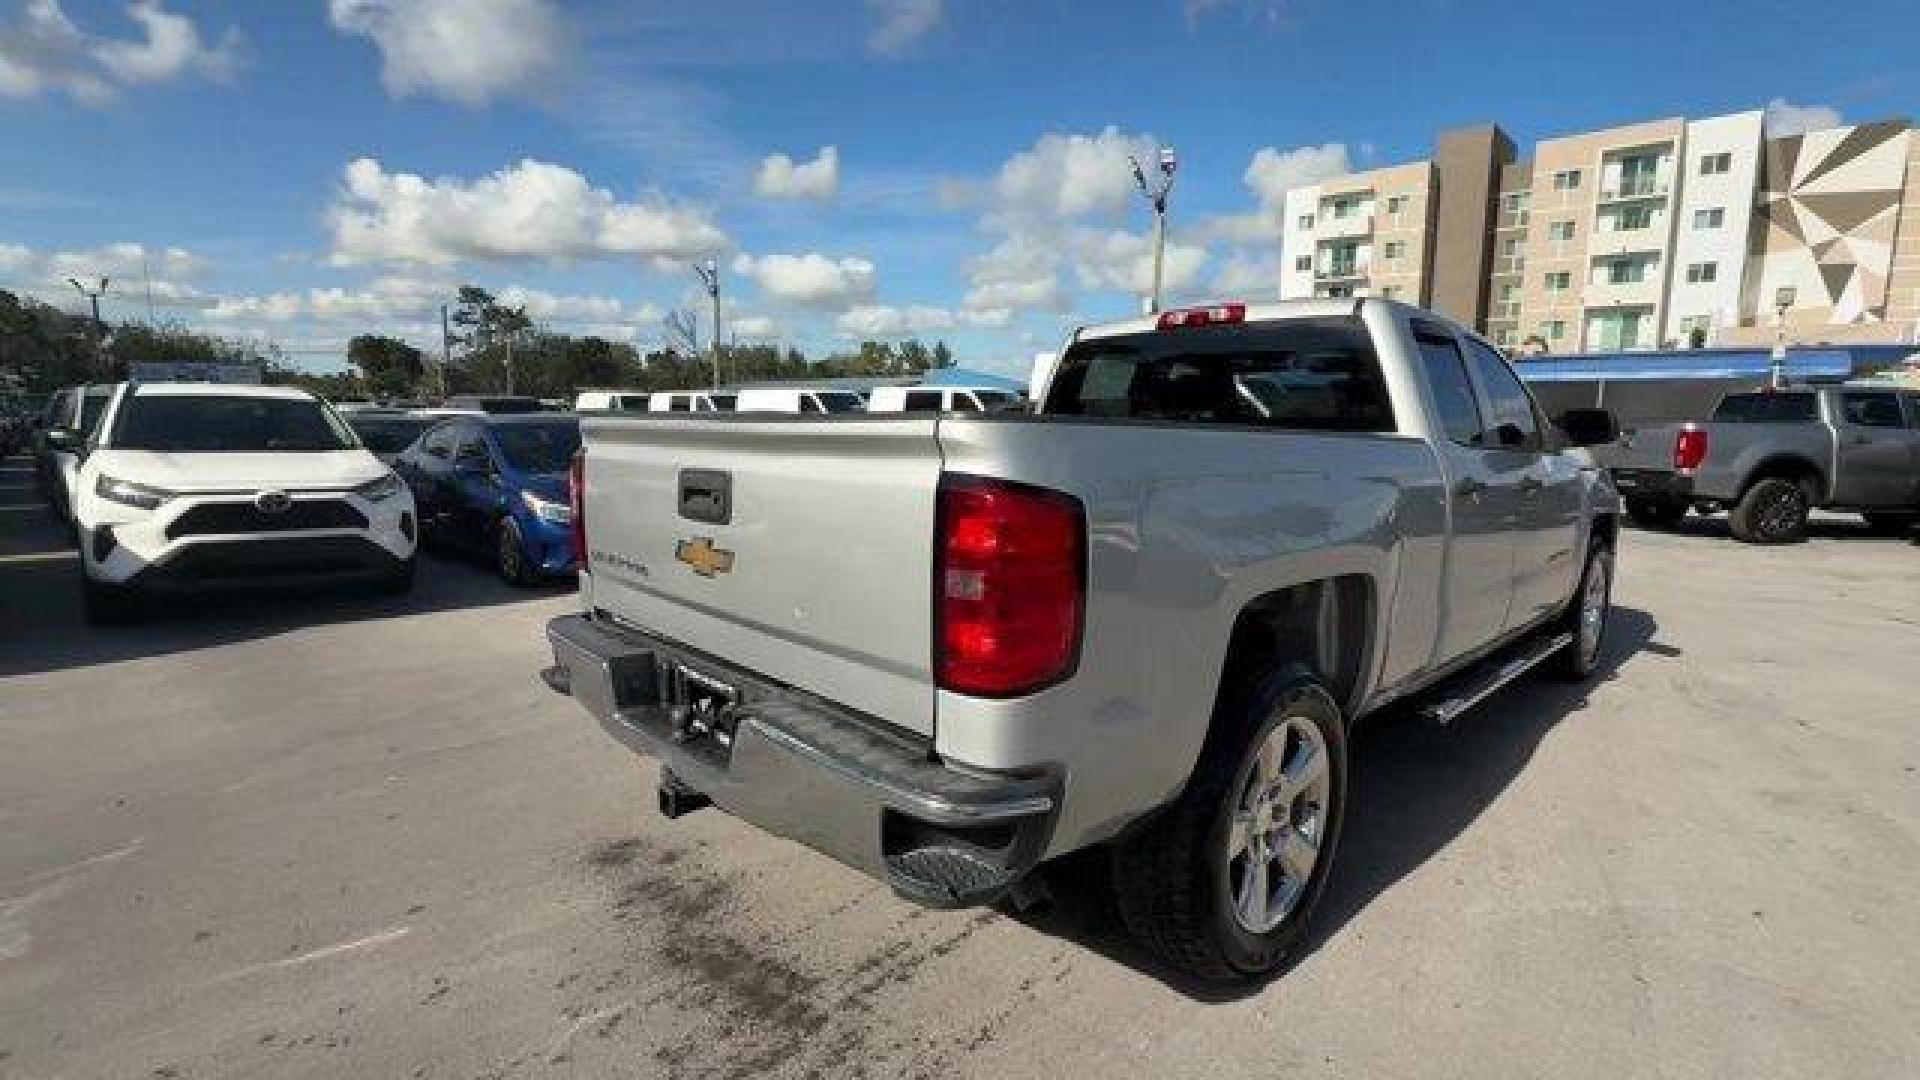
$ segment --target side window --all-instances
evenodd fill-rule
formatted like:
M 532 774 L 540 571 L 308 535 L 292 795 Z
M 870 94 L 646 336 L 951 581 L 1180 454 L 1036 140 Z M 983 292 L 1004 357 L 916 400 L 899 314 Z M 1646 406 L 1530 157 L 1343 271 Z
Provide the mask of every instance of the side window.
M 1500 445 L 1515 449 L 1540 450 L 1542 445 L 1539 422 L 1530 395 L 1504 359 L 1491 349 L 1477 341 L 1469 340 L 1467 346 L 1470 360 L 1486 392 L 1493 412 L 1486 444 L 1490 446 Z M 1500 442 L 1495 432 L 1509 427 L 1517 430 L 1522 438 L 1516 442 Z
M 970 392 L 961 391 L 952 394 L 950 407 L 952 411 L 961 412 L 974 412 L 981 411 L 981 407 L 974 397 Z
M 460 425 L 449 424 L 436 428 L 427 435 L 423 442 L 423 449 L 426 454 L 439 459 L 446 460 L 452 457 L 453 449 L 460 432 Z
M 821 413 L 825 411 L 818 398 L 814 395 L 809 393 L 801 396 L 801 411 L 808 413 Z
M 1882 428 L 1899 428 L 1905 426 L 1897 395 L 1891 392 L 1847 392 L 1842 395 L 1843 412 L 1846 423 L 1856 426 Z
M 691 411 L 691 403 L 688 397 L 681 395 L 674 395 L 668 399 L 668 411 L 683 412 Z
M 1420 335 L 1417 339 L 1427 379 L 1433 391 L 1440 424 L 1449 439 L 1459 445 L 1477 446 L 1483 427 L 1478 404 L 1464 360 L 1455 341 L 1450 338 Z
M 911 413 L 924 412 L 941 412 L 941 395 L 939 391 L 910 390 L 905 393 L 905 402 L 903 411 Z
M 1920 395 L 1909 394 L 1902 397 L 1906 408 L 1908 426 L 1915 429 L 1920 429 Z
M 70 392 L 63 391 L 56 394 L 50 401 L 43 415 L 41 426 L 46 429 L 54 429 L 66 426 L 70 413 Z

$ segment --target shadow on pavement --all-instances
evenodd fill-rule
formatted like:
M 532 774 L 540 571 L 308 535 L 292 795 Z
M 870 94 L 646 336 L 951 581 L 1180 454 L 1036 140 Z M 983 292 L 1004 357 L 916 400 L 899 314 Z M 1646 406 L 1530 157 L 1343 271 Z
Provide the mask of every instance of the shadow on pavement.
M 1864 520 L 1855 515 L 1821 514 L 1810 519 L 1805 533 L 1808 540 L 1836 539 L 1857 542 L 1877 541 L 1889 543 L 1909 542 L 1920 543 L 1920 531 L 1910 529 L 1902 533 L 1879 531 L 1867 525 Z M 1674 526 L 1662 528 L 1649 528 L 1635 524 L 1628 526 L 1636 531 L 1662 535 L 1708 538 L 1734 543 L 1724 513 L 1708 516 L 1690 514 Z
M 0 678 L 204 649 L 236 641 L 260 638 L 312 625 L 353 622 L 526 601 L 564 594 L 575 588 L 571 578 L 533 589 L 513 589 L 481 565 L 454 555 L 422 554 L 412 592 L 404 596 L 386 596 L 361 586 L 274 590 L 266 593 L 196 593 L 158 601 L 141 618 L 126 626 L 92 627 L 82 621 L 79 560 L 64 525 L 45 506 L 0 506 Z
M 1613 678 L 1620 667 L 1641 651 L 1670 656 L 1678 650 L 1653 641 L 1658 623 L 1644 610 L 1615 607 L 1600 668 L 1588 684 L 1570 685 L 1531 675 L 1506 688 L 1444 730 L 1388 716 L 1364 726 L 1353 744 L 1349 812 L 1333 875 L 1305 942 L 1285 966 L 1290 968 L 1332 938 L 1376 898 L 1445 848 L 1497 800 L 1525 767 L 1549 731 L 1584 708 L 1590 688 Z M 1270 980 L 1226 986 L 1198 982 L 1171 968 L 1127 934 L 1111 899 L 1109 853 L 1103 848 L 1079 853 L 1051 864 L 1044 871 L 1053 901 L 1013 916 L 1045 933 L 1065 939 L 1151 977 L 1197 1001 L 1231 1001 L 1258 994 Z

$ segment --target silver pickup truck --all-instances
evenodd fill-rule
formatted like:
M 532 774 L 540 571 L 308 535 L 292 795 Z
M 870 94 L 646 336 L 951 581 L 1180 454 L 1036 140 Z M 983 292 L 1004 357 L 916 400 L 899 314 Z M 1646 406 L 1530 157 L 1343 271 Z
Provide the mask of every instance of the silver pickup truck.
M 1637 522 L 1652 527 L 1672 527 L 1692 508 L 1705 512 L 1727 509 L 1730 533 L 1738 540 L 1757 543 L 1788 543 L 1804 537 L 1812 508 L 1857 511 L 1874 529 L 1898 533 L 1911 527 L 1920 516 L 1920 393 L 1893 387 L 1856 384 L 1731 394 L 1722 399 L 1708 422 L 1653 426 L 1629 432 L 1600 455 L 1623 495 L 1628 512 Z
M 882 878 L 903 896 L 931 906 L 981 905 L 1013 891 L 1042 860 L 1110 842 L 1118 904 L 1129 926 L 1168 959 L 1202 978 L 1243 979 L 1272 969 L 1301 934 L 1331 870 L 1345 809 L 1352 727 L 1390 703 L 1409 700 L 1444 722 L 1542 661 L 1577 679 L 1594 669 L 1607 619 L 1618 503 L 1607 477 L 1564 448 L 1612 440 L 1611 415 L 1584 409 L 1550 423 L 1494 347 L 1436 315 L 1372 298 L 1196 308 L 1078 330 L 1037 392 L 1034 414 L 587 417 L 573 491 L 584 611 L 551 622 L 549 685 L 571 695 L 619 741 L 660 761 L 660 807 L 672 817 L 710 802 Z

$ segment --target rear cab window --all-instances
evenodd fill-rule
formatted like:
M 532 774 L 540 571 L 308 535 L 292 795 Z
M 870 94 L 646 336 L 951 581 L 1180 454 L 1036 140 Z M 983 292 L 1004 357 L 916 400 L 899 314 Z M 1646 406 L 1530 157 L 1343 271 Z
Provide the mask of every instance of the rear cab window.
M 1715 410 L 1712 420 L 1717 423 L 1783 424 L 1811 423 L 1817 421 L 1817 401 L 1815 395 L 1808 393 L 1751 393 L 1727 395 Z
M 1144 332 L 1077 342 L 1060 359 L 1044 411 L 1055 414 L 1193 424 L 1227 424 L 1347 432 L 1388 432 L 1396 427 L 1386 383 L 1368 331 L 1360 320 L 1347 315 Z

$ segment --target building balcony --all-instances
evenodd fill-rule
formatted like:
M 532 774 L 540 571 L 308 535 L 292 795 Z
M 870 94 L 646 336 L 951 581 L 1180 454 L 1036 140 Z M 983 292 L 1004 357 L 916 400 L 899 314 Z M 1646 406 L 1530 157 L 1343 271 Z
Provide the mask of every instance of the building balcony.
M 1612 189 L 1602 189 L 1598 194 L 1598 203 L 1605 204 L 1646 200 L 1663 199 L 1669 194 L 1671 184 L 1665 179 L 1636 179 L 1623 183 Z
M 1374 216 L 1357 214 L 1344 218 L 1336 218 L 1330 215 L 1323 215 L 1319 218 L 1316 239 L 1320 242 L 1325 242 L 1361 238 L 1372 235 L 1375 229 Z
M 1625 255 L 1664 251 L 1666 247 L 1667 231 L 1662 224 L 1642 228 L 1619 230 L 1603 230 L 1594 232 L 1589 239 L 1589 253 L 1597 257 L 1612 255 Z
M 1660 297 L 1661 285 L 1658 273 L 1650 271 L 1644 280 L 1627 282 L 1598 281 L 1587 284 L 1582 294 L 1584 303 L 1587 309 L 1629 307 L 1649 307 L 1655 305 Z
M 1314 273 L 1314 281 L 1324 283 L 1363 282 L 1368 278 L 1369 266 L 1357 263 L 1338 262 L 1315 268 Z

